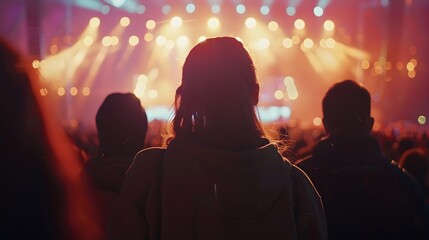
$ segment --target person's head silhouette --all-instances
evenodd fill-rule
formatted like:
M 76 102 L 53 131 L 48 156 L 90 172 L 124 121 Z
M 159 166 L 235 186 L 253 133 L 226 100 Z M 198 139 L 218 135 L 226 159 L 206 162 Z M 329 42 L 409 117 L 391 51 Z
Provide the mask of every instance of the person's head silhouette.
M 373 127 L 374 121 L 370 114 L 371 104 L 371 100 L 369 92 L 363 87 L 351 80 L 345 80 L 334 85 L 329 89 L 324 98 L 322 103 L 323 113 L 323 121 L 326 132 L 330 135 L 338 134 L 357 133 L 362 133 L 369 134 Z
M 256 145 L 263 135 L 263 131 L 255 113 L 255 107 L 258 101 L 259 88 L 253 62 L 249 54 L 240 41 L 231 37 L 219 37 L 205 40 L 197 45 L 191 50 L 184 63 L 182 81 L 176 92 L 175 101 L 176 113 L 173 123 L 174 135 L 180 136 L 211 145 L 221 146 L 229 148 L 237 148 L 237 141 L 244 146 Z
M 112 93 L 106 97 L 96 114 L 96 124 L 99 137 L 99 153 L 111 156 L 133 156 L 140 150 L 144 148 L 145 140 L 148 128 L 148 120 L 145 111 L 141 105 L 140 100 L 134 95 L 130 93 Z

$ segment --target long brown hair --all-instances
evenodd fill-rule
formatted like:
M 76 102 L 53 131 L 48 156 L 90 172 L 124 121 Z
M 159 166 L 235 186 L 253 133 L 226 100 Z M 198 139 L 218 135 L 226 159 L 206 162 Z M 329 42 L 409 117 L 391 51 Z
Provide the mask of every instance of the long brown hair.
M 219 37 L 207 39 L 198 44 L 191 50 L 186 59 L 183 68 L 181 85 L 177 88 L 175 98 L 175 115 L 173 120 L 172 133 L 173 137 L 180 136 L 190 140 L 203 141 L 213 139 L 237 138 L 241 134 L 245 134 L 249 137 L 258 139 L 264 136 L 264 133 L 255 111 L 258 98 L 259 87 L 253 62 L 249 54 L 241 42 L 232 37 Z

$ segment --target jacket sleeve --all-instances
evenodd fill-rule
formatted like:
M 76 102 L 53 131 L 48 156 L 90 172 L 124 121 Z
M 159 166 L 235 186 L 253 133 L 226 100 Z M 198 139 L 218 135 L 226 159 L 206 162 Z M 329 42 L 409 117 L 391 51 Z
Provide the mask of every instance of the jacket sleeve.
M 312 183 L 305 173 L 301 169 L 294 165 L 292 165 L 292 172 L 291 172 L 293 184 L 294 212 L 298 235 L 298 239 L 327 239 L 327 229 L 325 216 L 322 201 L 317 191 Z
M 127 173 L 119 196 L 111 212 L 108 225 L 107 236 L 108 240 L 147 239 L 151 239 L 153 235 L 157 232 L 152 223 L 157 214 L 157 208 L 149 208 L 146 204 L 156 202 L 158 196 L 156 188 L 158 187 L 162 168 L 162 149 L 149 149 L 139 152 L 136 156 L 133 163 Z

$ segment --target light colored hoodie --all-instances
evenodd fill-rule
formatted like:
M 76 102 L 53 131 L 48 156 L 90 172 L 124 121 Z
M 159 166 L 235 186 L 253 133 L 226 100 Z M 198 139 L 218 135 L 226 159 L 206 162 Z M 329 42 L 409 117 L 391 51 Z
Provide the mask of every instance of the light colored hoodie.
M 322 203 L 317 192 L 305 173 L 281 157 L 275 144 L 268 144 L 262 147 L 245 151 L 226 151 L 196 144 L 181 138 L 176 138 L 169 145 L 167 149 L 151 148 L 138 153 L 127 175 L 119 197 L 111 215 L 108 230 L 109 239 L 200 239 L 204 240 L 235 239 L 326 239 L 326 226 Z

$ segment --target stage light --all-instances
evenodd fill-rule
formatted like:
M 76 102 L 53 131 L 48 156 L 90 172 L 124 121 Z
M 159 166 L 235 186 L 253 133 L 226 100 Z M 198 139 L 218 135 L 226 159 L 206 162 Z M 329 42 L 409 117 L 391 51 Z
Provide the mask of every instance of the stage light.
M 72 87 L 70 90 L 70 94 L 73 96 L 76 96 L 78 93 L 78 89 L 76 87 Z
M 246 7 L 242 4 L 238 4 L 236 7 L 236 12 L 239 14 L 244 14 L 246 10 Z
M 186 6 L 186 10 L 188 13 L 192 13 L 195 12 L 196 8 L 195 4 L 191 3 L 188 3 Z
M 111 37 L 110 36 L 106 36 L 104 37 L 103 37 L 102 41 L 102 45 L 106 47 L 110 46 L 112 43 Z
M 147 42 L 151 42 L 153 39 L 153 34 L 151 33 L 146 33 L 144 36 L 144 40 Z
M 201 36 L 198 38 L 198 42 L 202 42 L 206 40 L 208 38 L 205 36 Z
M 256 20 L 254 18 L 250 17 L 245 20 L 245 24 L 247 28 L 254 28 L 256 25 Z
M 284 98 L 284 94 L 283 91 L 279 90 L 276 90 L 274 94 L 274 97 L 278 100 L 282 100 Z
M 143 97 L 145 89 L 146 89 L 147 77 L 146 75 L 142 74 L 140 74 L 137 79 L 136 87 L 135 87 L 134 91 L 134 95 L 135 95 L 139 98 Z
M 213 17 L 209 19 L 207 25 L 208 23 L 208 27 L 212 29 L 215 29 L 219 27 L 220 23 L 218 19 L 214 17 Z
M 91 92 L 89 87 L 84 87 L 82 90 L 82 94 L 85 96 L 89 96 L 90 95 L 90 91 Z
M 103 7 L 102 5 L 101 12 L 104 14 L 108 14 L 110 11 L 110 7 L 106 5 L 104 5 Z
M 415 68 L 417 65 L 417 60 L 415 59 L 410 59 L 409 63 L 410 62 L 415 65 L 414 66 Z
M 61 87 L 57 89 L 57 94 L 60 96 L 64 96 L 65 95 L 65 91 L 64 87 Z
M 314 45 L 313 40 L 309 38 L 306 38 L 303 42 L 304 47 L 308 49 L 312 48 Z
M 139 14 L 143 14 L 146 10 L 146 9 L 145 5 L 139 5 L 138 7 L 137 5 L 136 12 Z
M 125 4 L 126 0 L 110 0 L 111 4 L 116 7 L 119 8 L 123 6 Z
M 304 20 L 300 19 L 296 19 L 294 23 L 295 28 L 301 30 L 305 28 L 305 24 Z
M 139 38 L 137 36 L 133 35 L 134 36 L 130 36 L 129 39 L 129 44 L 132 46 L 136 46 L 139 42 Z
M 327 48 L 334 48 L 336 44 L 336 42 L 333 38 L 330 38 L 326 39 L 326 44 Z
M 220 5 L 216 4 L 215 4 L 211 6 L 211 12 L 214 14 L 218 14 L 219 13 L 221 9 Z
M 320 47 L 323 48 L 327 48 L 326 43 L 326 39 L 321 39 L 320 42 Z
M 87 46 L 91 46 L 93 43 L 94 42 L 92 37 L 90 36 L 86 36 L 83 41 L 84 45 Z
M 151 19 L 147 21 L 146 24 L 146 28 L 150 30 L 154 29 L 156 26 L 156 22 L 153 20 Z
M 270 46 L 270 42 L 267 38 L 263 38 L 259 40 L 258 43 L 258 49 L 266 49 Z
M 273 21 L 271 21 L 268 23 L 268 27 L 271 31 L 275 31 L 278 30 L 279 26 L 277 22 Z
M 314 8 L 313 11 L 315 16 L 319 17 L 323 15 L 324 11 L 322 7 L 318 6 Z
M 180 17 L 176 16 L 172 18 L 170 22 L 171 26 L 175 28 L 179 28 L 182 24 L 182 19 Z
M 293 86 L 294 84 L 294 79 L 290 76 L 286 76 L 283 81 L 284 85 L 287 87 Z
M 91 27 L 98 27 L 100 24 L 100 19 L 98 17 L 94 17 L 90 19 L 89 23 Z
M 334 30 L 335 26 L 334 22 L 330 20 L 326 20 L 324 23 L 324 28 L 326 31 L 330 31 Z
M 120 25 L 124 27 L 125 27 L 129 26 L 130 22 L 130 19 L 127 17 L 122 17 L 120 20 Z
M 296 10 L 295 7 L 290 6 L 286 8 L 286 11 L 287 15 L 292 16 L 294 16 L 296 14 Z
M 176 42 L 179 47 L 186 47 L 189 43 L 189 38 L 185 36 L 179 36 L 181 37 L 177 38 Z
M 288 38 L 284 38 L 286 39 L 283 39 L 282 43 L 283 47 L 287 48 L 291 48 L 293 46 L 293 42 L 292 39 Z
M 114 46 L 118 45 L 119 43 L 119 38 L 116 36 L 112 36 L 111 39 L 111 45 Z
M 408 77 L 411 78 L 415 78 L 416 74 L 415 70 L 411 70 L 413 71 L 408 71 Z
M 156 39 L 156 43 L 160 46 L 161 46 L 165 45 L 167 40 L 165 36 L 160 35 L 160 37 L 159 35 Z
M 426 122 L 426 117 L 424 115 L 420 115 L 417 120 L 420 125 L 424 125 Z
M 34 60 L 32 63 L 32 67 L 36 69 L 38 69 L 40 66 L 40 61 L 38 60 Z
M 268 15 L 270 11 L 270 8 L 268 6 L 264 5 L 262 7 L 261 5 L 260 12 L 262 15 Z
M 361 65 L 362 69 L 366 69 L 365 70 L 369 69 L 370 65 L 370 64 L 368 60 L 363 60 L 361 63 Z
M 408 71 L 413 71 L 415 67 L 415 66 L 411 61 L 407 63 L 406 67 Z
M 163 6 L 161 10 L 163 14 L 164 13 L 166 15 L 170 13 L 171 11 L 171 6 L 167 4 Z
M 322 119 L 319 117 L 315 117 L 313 120 L 313 124 L 316 126 L 320 126 L 322 123 Z

